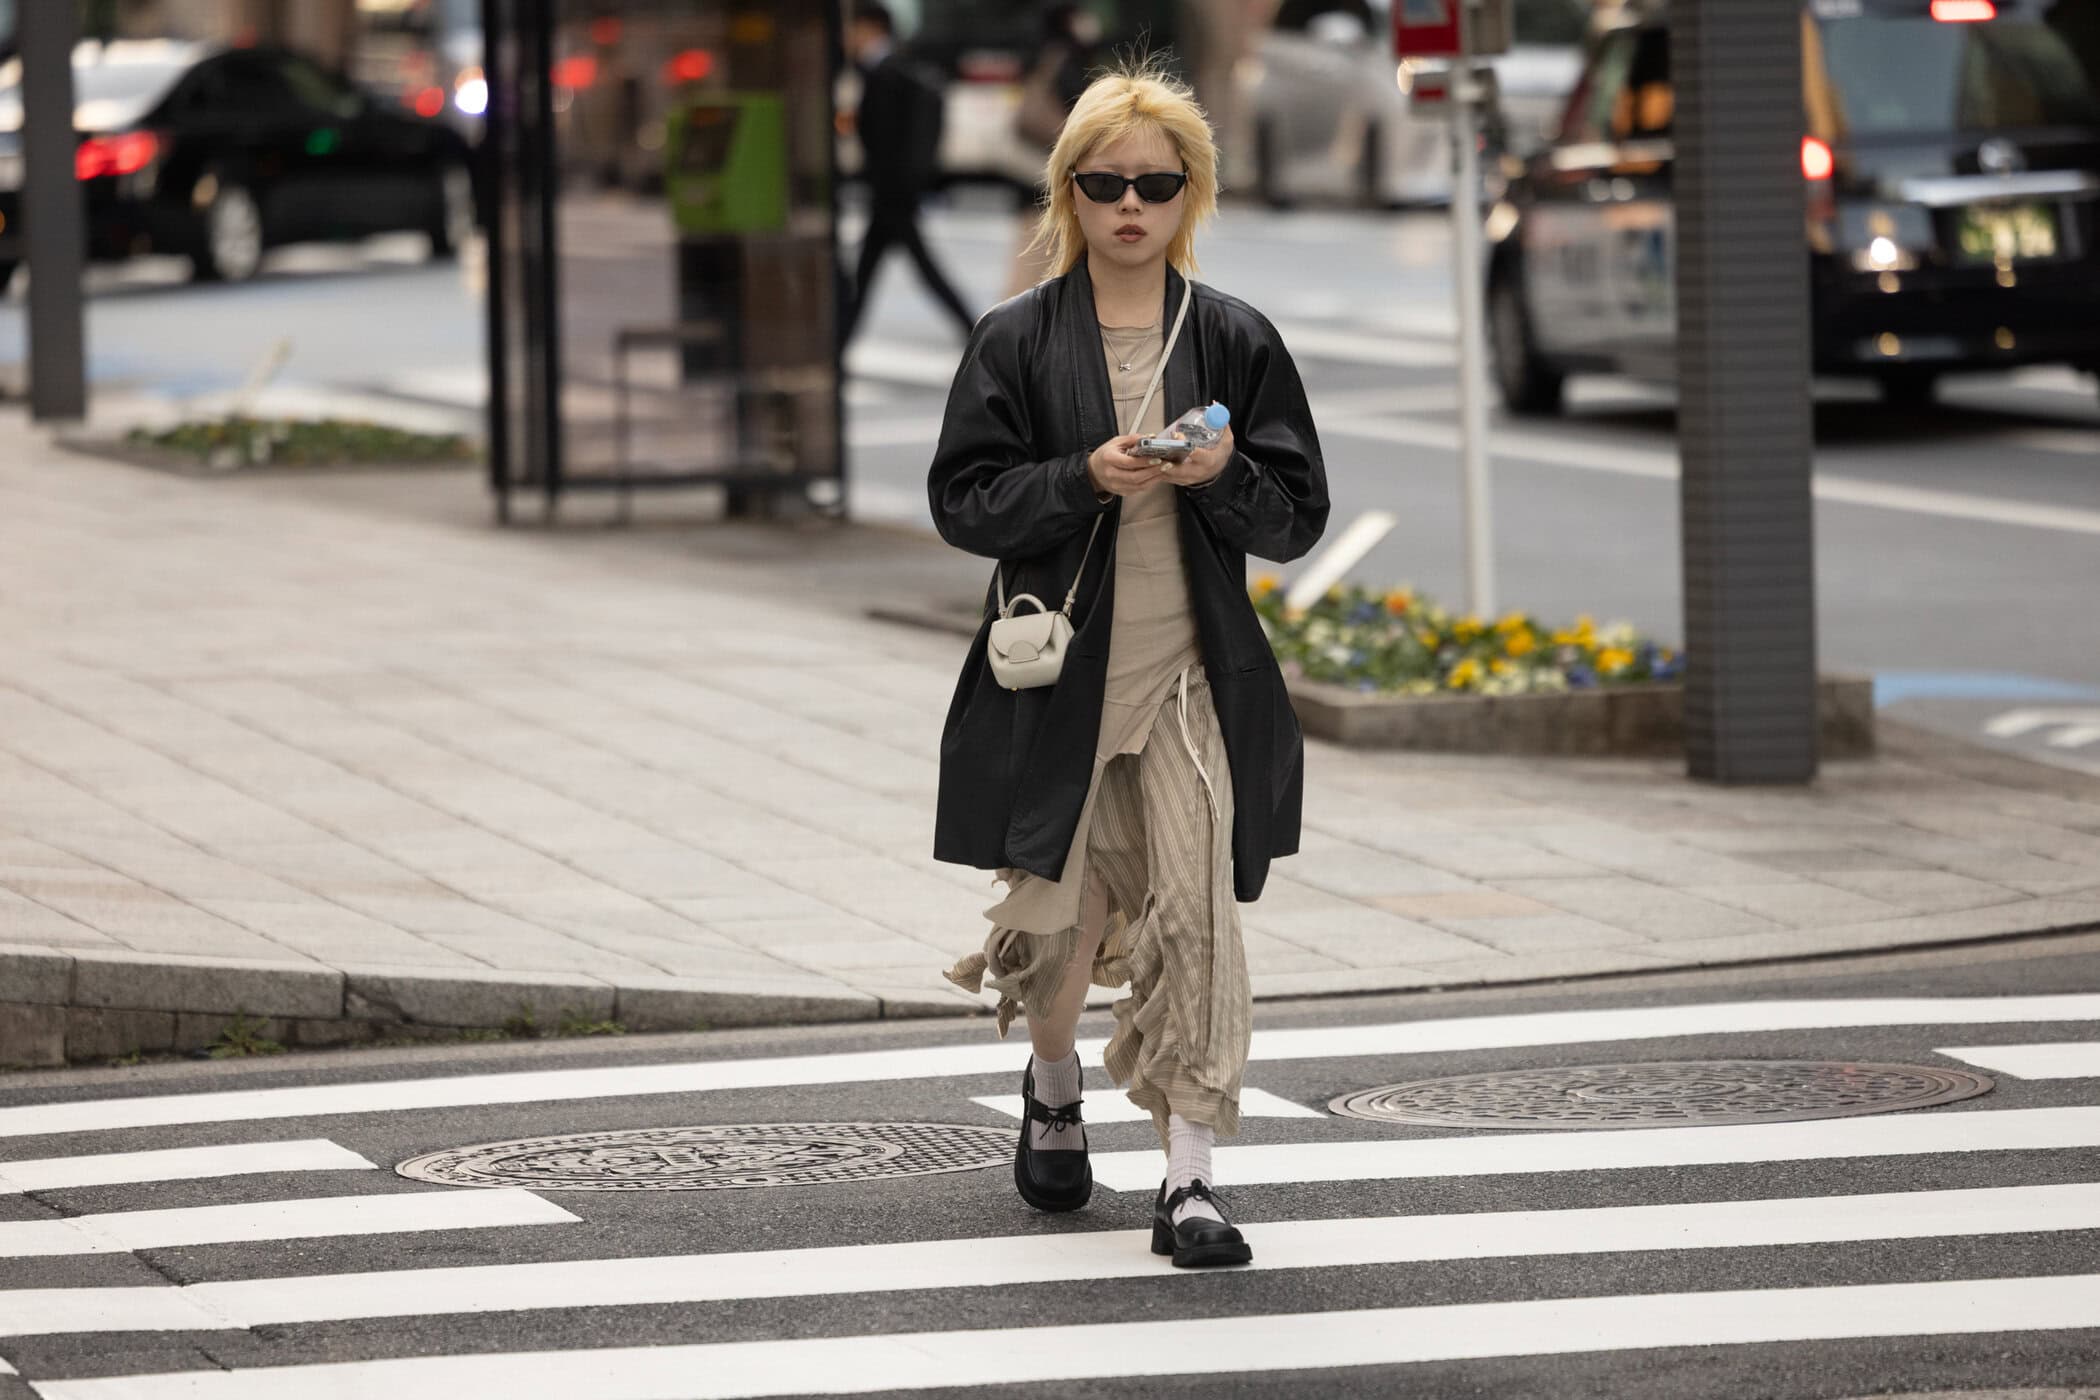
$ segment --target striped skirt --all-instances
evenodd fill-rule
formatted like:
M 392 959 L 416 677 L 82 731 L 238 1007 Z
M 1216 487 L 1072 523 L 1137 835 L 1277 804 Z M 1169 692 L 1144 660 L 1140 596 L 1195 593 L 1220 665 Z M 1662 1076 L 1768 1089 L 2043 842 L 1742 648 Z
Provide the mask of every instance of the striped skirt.
M 974 993 L 987 984 L 1000 993 L 997 1028 L 1003 1038 L 1017 1014 L 1046 1015 L 1081 941 L 1080 908 L 1107 905 L 1106 933 L 1091 970 L 1094 984 L 1130 989 L 1113 1007 L 1116 1027 L 1104 1054 L 1104 1066 L 1133 1102 L 1150 1112 L 1164 1147 L 1169 1112 L 1227 1135 L 1237 1132 L 1241 1079 L 1251 1039 L 1252 999 L 1237 910 L 1230 883 L 1233 800 L 1229 768 L 1207 680 L 1199 663 L 1182 669 L 1141 730 L 1111 752 L 1097 771 L 1061 881 L 1052 882 L 1016 869 L 1001 872 L 1012 888 L 1006 899 L 986 912 L 995 924 L 983 948 L 948 971 L 947 978 Z

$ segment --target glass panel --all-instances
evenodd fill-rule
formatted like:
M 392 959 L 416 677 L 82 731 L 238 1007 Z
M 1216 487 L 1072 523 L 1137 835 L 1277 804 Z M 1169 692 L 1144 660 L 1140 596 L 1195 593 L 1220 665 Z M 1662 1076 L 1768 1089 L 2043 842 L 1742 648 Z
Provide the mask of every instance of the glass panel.
M 2059 3 L 2046 17 L 2023 11 L 1980 22 L 1943 23 L 1924 16 L 1861 15 L 1823 22 L 1823 51 L 1846 133 L 1925 133 L 2100 124 L 2100 100 L 2093 91 L 2093 75 L 2100 72 L 2100 38 L 2090 26 L 2073 27 L 2074 5 Z

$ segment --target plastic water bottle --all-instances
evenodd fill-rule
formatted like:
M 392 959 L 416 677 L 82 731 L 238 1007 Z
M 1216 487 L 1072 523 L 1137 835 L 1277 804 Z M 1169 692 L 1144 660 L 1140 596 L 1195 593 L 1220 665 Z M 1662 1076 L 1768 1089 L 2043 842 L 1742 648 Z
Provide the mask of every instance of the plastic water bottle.
M 1165 428 L 1161 435 L 1181 438 L 1189 443 L 1193 449 L 1203 449 L 1214 445 L 1221 437 L 1230 420 L 1229 410 L 1222 404 L 1214 401 L 1205 407 L 1193 408 Z

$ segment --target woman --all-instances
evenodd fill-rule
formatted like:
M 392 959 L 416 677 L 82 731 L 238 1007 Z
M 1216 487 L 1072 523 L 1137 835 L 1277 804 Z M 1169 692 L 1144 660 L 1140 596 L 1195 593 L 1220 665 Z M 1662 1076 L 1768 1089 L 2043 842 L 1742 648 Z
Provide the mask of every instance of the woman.
M 959 678 L 943 734 L 935 857 L 996 871 L 1009 887 L 984 948 L 947 973 L 973 992 L 987 980 L 1000 994 L 999 1033 L 1025 1013 L 1032 1045 L 1014 1176 L 1022 1198 L 1041 1210 L 1075 1210 L 1091 1198 L 1074 1031 L 1090 983 L 1128 987 L 1103 1059 L 1113 1078 L 1153 1119 L 1169 1161 L 1154 1211 L 1153 1248 L 1183 1266 L 1246 1262 L 1252 1254 L 1210 1190 L 1213 1136 L 1235 1133 L 1252 1006 L 1235 902 L 1259 897 L 1270 859 L 1298 849 L 1303 743 L 1280 673 L 1245 588 L 1246 554 L 1290 561 L 1317 542 L 1329 511 L 1323 467 L 1301 381 L 1273 326 L 1244 302 L 1191 282 L 1194 232 L 1216 210 L 1217 154 L 1206 119 L 1185 86 L 1148 67 L 1103 76 L 1077 102 L 1049 159 L 1041 233 L 1057 275 L 980 319 L 953 384 L 929 484 L 932 517 L 949 544 L 998 561 L 1006 591 L 1057 600 L 1077 585 L 1073 635 L 1055 685 L 1008 691 L 995 681 L 985 653 L 996 588 Z M 1229 406 L 1234 426 L 1214 445 L 1171 463 L 1132 454 L 1140 436 L 1215 398 Z M 1134 421 L 1187 290 L 1188 314 L 1143 421 Z

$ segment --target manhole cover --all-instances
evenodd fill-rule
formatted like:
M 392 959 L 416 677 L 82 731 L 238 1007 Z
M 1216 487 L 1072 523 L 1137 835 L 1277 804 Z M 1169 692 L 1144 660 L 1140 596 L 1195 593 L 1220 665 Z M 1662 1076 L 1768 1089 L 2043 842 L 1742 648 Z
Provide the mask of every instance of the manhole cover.
M 1993 1081 L 1965 1071 L 1913 1065 L 1771 1061 L 1695 1061 L 1591 1066 L 1480 1073 L 1385 1086 L 1338 1097 L 1328 1107 L 1336 1114 L 1380 1121 L 1463 1128 L 1596 1129 L 1738 1124 L 1816 1119 L 1889 1112 L 1943 1104 L 1986 1093 Z
M 610 1191 L 727 1189 L 820 1184 L 958 1172 L 1006 1164 L 1012 1160 L 1014 1139 L 1012 1129 L 917 1123 L 766 1123 L 614 1131 L 545 1137 L 448 1149 L 410 1159 L 396 1167 L 397 1174 L 413 1179 L 458 1186 Z

